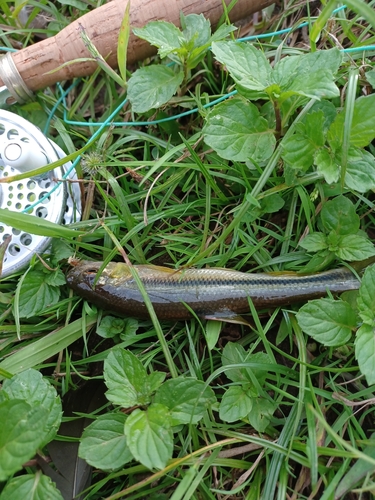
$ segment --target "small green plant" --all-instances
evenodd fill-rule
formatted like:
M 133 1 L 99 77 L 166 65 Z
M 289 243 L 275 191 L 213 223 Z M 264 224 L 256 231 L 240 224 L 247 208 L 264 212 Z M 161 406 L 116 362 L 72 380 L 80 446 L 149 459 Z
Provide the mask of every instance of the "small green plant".
M 154 108 L 159 108 L 168 102 L 181 86 L 186 86 L 191 78 L 191 71 L 202 61 L 213 42 L 223 39 L 237 28 L 231 26 L 223 25 L 212 35 L 210 21 L 205 19 L 203 15 L 192 14 L 185 16 L 181 13 L 181 30 L 171 23 L 164 21 L 149 22 L 144 28 L 137 28 L 133 30 L 136 35 L 158 48 L 158 53 L 161 59 L 169 58 L 172 65 L 156 64 L 140 68 L 132 74 L 128 82 L 128 98 L 131 103 L 134 112 L 142 113 Z M 180 94 L 184 94 L 183 88 Z

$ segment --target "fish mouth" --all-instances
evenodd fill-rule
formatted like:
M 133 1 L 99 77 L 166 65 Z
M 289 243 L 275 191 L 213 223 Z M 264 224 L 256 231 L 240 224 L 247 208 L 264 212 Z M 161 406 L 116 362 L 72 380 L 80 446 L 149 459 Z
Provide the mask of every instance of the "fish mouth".
M 78 261 L 70 262 L 72 267 L 66 275 L 67 284 L 71 286 L 77 285 L 81 281 L 88 281 L 92 282 L 100 268 L 103 262 Z

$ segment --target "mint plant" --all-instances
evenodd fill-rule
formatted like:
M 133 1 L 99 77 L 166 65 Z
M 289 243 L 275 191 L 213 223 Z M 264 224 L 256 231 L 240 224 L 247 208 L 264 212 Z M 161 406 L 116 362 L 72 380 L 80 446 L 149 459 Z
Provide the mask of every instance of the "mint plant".
M 161 59 L 169 59 L 172 65 L 158 64 L 142 67 L 133 73 L 128 82 L 128 98 L 131 103 L 134 112 L 142 113 L 154 108 L 158 108 L 168 102 L 181 86 L 186 86 L 191 76 L 191 72 L 203 59 L 213 42 L 224 39 L 237 28 L 231 26 L 223 25 L 212 35 L 210 21 L 205 19 L 203 15 L 192 14 L 185 16 L 181 13 L 181 30 L 171 23 L 164 21 L 156 21 L 148 23 L 145 27 L 132 30 L 136 35 L 158 48 L 158 53 Z

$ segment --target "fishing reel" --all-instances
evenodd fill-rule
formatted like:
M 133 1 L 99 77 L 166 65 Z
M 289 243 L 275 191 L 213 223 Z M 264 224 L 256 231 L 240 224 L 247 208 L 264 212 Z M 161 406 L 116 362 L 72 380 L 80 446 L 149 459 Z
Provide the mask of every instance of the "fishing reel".
M 81 197 L 76 173 L 72 166 L 71 162 L 66 162 L 62 167 L 56 168 L 43 174 L 8 183 L 4 182 L 0 183 L 0 208 L 30 214 L 57 224 L 68 224 L 80 220 L 81 212 Z M 21 117 L 11 112 L 0 109 L 0 180 L 31 171 L 66 157 L 64 153 L 59 146 L 49 139 L 33 124 Z M 35 253 L 42 254 L 48 247 L 52 238 L 34 235 L 26 230 L 22 231 L 0 222 L 0 244 L 12 236 L 4 257 L 1 277 L 6 277 L 27 266 Z

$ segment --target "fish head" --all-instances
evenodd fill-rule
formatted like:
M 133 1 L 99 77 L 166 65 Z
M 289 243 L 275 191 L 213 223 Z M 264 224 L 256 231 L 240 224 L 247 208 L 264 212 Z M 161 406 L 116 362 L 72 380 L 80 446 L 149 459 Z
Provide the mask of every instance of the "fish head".
M 105 268 L 100 271 L 101 267 L 103 266 L 103 262 L 99 261 L 71 261 L 72 267 L 66 275 L 67 284 L 73 289 L 84 288 L 94 289 L 96 285 L 101 285 L 110 284 L 114 286 L 124 285 L 128 280 L 132 278 L 132 275 L 128 265 L 124 263 L 110 262 Z

